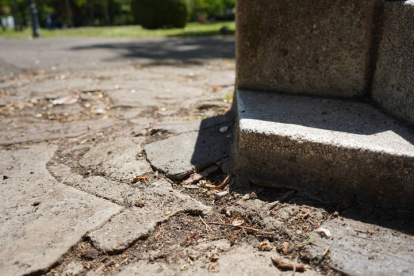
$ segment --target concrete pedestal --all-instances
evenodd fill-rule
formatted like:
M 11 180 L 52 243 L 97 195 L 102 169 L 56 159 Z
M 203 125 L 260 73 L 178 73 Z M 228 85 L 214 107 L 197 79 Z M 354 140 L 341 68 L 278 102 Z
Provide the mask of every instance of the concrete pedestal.
M 379 48 L 379 52 L 372 93 L 372 97 L 376 103 L 389 113 L 397 117 L 414 125 L 414 1 L 403 1 L 399 2 L 386 2 L 384 8 L 382 39 Z
M 357 200 L 362 203 L 379 203 L 383 206 L 397 208 L 414 208 L 414 132 L 370 105 L 351 101 L 337 100 L 239 90 L 237 107 L 238 119 L 236 150 L 236 171 L 239 178 L 246 179 L 255 184 L 276 187 L 286 187 L 308 191 L 338 202 Z
M 377 7 L 383 0 L 319 0 L 315 1 L 303 0 L 237 0 L 237 86 L 241 89 L 256 89 L 289 93 L 317 95 L 340 97 L 361 97 L 365 96 L 372 64 L 371 59 L 371 51 L 374 41 L 372 29 L 376 19 L 375 15 Z
M 414 124 L 414 1 L 350 0 L 331 1 L 327 0 L 307 1 L 275 0 L 239 0 L 237 8 L 237 98 L 238 124 L 235 155 L 238 179 L 247 179 L 256 184 L 280 187 L 290 187 L 327 195 L 336 201 L 357 199 L 362 202 L 379 203 L 387 207 L 404 208 L 414 208 L 414 136 L 412 127 L 404 126 L 385 113 L 393 115 L 397 119 Z M 344 98 L 363 99 L 365 103 L 337 101 L 331 98 Z

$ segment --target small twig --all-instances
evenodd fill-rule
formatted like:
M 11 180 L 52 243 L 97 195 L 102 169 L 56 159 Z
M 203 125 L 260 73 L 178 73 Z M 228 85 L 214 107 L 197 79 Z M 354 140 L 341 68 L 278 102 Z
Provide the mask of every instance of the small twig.
M 328 246 L 324 251 L 320 258 L 318 262 L 318 264 L 320 264 L 328 253 L 330 249 L 330 246 Z
M 139 175 L 141 176 L 137 176 L 130 179 L 131 183 L 134 184 L 141 180 L 144 180 L 146 183 L 145 179 L 146 180 L 150 177 L 147 175 Z
M 271 203 L 269 207 L 268 208 L 269 211 L 273 209 L 279 205 L 281 203 L 278 201 L 274 201 L 276 202 Z
M 274 235 L 274 233 L 265 232 L 261 230 L 254 228 L 245 226 L 237 225 L 227 224 L 225 223 L 209 222 L 209 224 L 225 226 L 231 227 L 238 228 L 254 232 L 264 235 Z
M 230 181 L 230 176 L 227 176 L 223 182 L 221 182 L 223 183 L 215 187 L 216 190 L 225 188 L 228 184 Z
M 100 271 L 104 266 L 105 268 L 105 264 L 104 264 L 101 266 L 96 270 L 94 271 L 96 272 Z
M 199 218 L 205 226 L 207 231 L 213 232 L 213 231 L 203 219 L 200 215 Z
M 128 258 L 126 258 L 120 263 L 118 264 L 121 265 L 127 261 L 128 261 Z
M 292 276 L 294 276 L 296 272 L 296 265 L 298 258 L 297 256 L 293 264 L 293 269 Z
M 290 270 L 300 272 L 304 272 L 305 270 L 305 266 L 303 265 L 299 265 L 287 263 L 280 260 L 274 257 L 271 257 L 272 262 L 273 262 L 276 267 L 282 270 Z
M 322 253 L 322 258 L 324 258 L 326 256 L 330 249 L 330 246 L 328 246 L 325 250 L 323 254 Z
M 202 179 L 219 171 L 220 170 L 220 166 L 216 165 L 213 166 L 208 168 L 202 172 L 196 174 L 191 176 L 181 184 L 186 185 L 187 185 L 195 183 Z

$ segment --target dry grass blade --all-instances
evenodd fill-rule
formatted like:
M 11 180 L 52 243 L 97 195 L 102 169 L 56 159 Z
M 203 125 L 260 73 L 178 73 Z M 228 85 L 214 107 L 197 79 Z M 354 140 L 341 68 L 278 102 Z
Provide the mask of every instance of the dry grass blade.
M 214 231 L 210 228 L 210 227 L 204 220 L 200 215 L 199 217 L 200 221 L 205 225 L 207 231 L 212 232 Z

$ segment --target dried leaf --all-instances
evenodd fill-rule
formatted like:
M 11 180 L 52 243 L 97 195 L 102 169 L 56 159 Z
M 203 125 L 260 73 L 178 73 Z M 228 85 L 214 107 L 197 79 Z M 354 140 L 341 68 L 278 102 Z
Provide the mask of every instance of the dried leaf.
M 260 243 L 258 247 L 260 249 L 258 250 L 265 251 L 271 251 L 273 248 L 269 242 L 270 241 L 264 241 Z
M 140 180 L 145 180 L 149 179 L 149 176 L 147 175 L 140 175 L 142 176 L 137 176 L 133 178 L 131 178 L 131 182 L 132 184 L 136 183 Z
M 72 104 L 77 102 L 79 98 L 79 95 L 75 94 L 71 95 L 69 95 L 67 96 L 61 97 L 52 101 L 52 104 L 55 105 L 65 105 Z
M 283 246 L 282 249 L 283 253 L 286 254 L 289 252 L 290 243 L 288 242 L 284 242 L 282 246 Z
M 239 226 L 243 225 L 245 221 L 243 219 L 239 218 L 236 218 L 232 221 L 232 225 L 235 226 Z
M 323 237 L 327 238 L 331 238 L 331 236 L 332 236 L 330 231 L 327 229 L 321 227 L 315 230 L 315 232 L 319 234 Z

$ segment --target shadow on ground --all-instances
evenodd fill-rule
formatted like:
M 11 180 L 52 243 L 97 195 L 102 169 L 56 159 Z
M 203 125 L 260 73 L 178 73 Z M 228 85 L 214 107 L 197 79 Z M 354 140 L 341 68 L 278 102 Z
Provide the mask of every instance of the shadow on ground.
M 179 37 L 174 38 L 145 40 L 140 40 L 136 42 L 104 43 L 100 43 L 83 46 L 77 46 L 70 48 L 71 51 L 104 49 L 111 50 L 119 53 L 123 58 L 138 59 L 147 59 L 151 60 L 150 64 L 159 65 L 164 64 L 168 65 L 179 61 L 185 64 L 203 64 L 202 60 L 213 59 L 234 59 L 235 55 L 234 42 L 234 37 Z
M 330 195 L 314 194 L 307 191 L 297 190 L 281 184 L 281 188 L 273 188 L 257 186 L 248 181 L 238 182 L 234 181 L 229 190 L 246 195 L 255 192 L 260 200 L 270 203 L 277 202 L 301 206 L 308 206 L 322 209 L 330 213 L 338 212 L 342 217 L 364 223 L 369 224 L 376 225 L 401 232 L 410 235 L 414 235 L 414 213 L 410 211 L 382 208 L 376 205 L 364 203 L 352 198 L 328 197 Z M 211 155 L 221 156 L 223 172 L 227 174 L 235 174 L 235 164 L 231 157 L 234 140 L 234 135 L 233 131 L 234 127 L 233 113 L 230 112 L 226 114 L 205 119 L 201 122 L 201 125 L 191 162 L 193 164 L 201 170 L 212 164 L 205 164 L 200 157 Z M 228 135 L 223 135 L 217 128 L 218 123 L 230 126 Z M 385 129 L 373 129 L 372 132 L 383 131 Z M 258 164 L 250 164 L 255 167 Z M 227 141 L 231 137 L 231 142 Z M 350 130 L 346 128 L 341 130 Z M 213 160 L 210 156 L 209 160 Z M 212 125 L 214 128 L 212 132 Z

